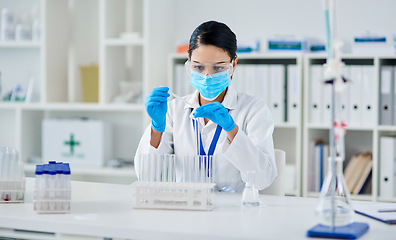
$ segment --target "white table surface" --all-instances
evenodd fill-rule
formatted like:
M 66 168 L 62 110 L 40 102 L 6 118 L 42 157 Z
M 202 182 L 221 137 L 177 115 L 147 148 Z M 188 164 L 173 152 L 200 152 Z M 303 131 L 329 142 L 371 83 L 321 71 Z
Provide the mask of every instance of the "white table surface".
M 27 178 L 25 204 L 0 204 L 0 236 L 4 235 L 7 229 L 20 229 L 86 236 L 107 237 L 126 239 L 253 239 L 309 239 L 306 235 L 307 230 L 317 224 L 314 212 L 318 199 L 308 198 L 284 197 L 261 195 L 262 206 L 255 208 L 245 208 L 240 205 L 241 194 L 215 194 L 214 201 L 215 207 L 213 211 L 152 210 L 132 209 L 131 187 L 127 185 L 119 185 L 83 182 L 72 182 L 72 197 L 71 214 L 38 214 L 33 211 L 32 196 L 34 178 Z M 396 239 L 396 225 L 389 225 L 355 214 L 356 221 L 369 223 L 370 227 L 369 232 L 359 239 Z

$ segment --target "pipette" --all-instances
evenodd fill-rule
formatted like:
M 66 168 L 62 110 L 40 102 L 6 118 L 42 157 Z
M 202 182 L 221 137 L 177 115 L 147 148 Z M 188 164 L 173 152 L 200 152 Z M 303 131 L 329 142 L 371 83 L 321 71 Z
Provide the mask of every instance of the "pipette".
M 189 106 L 194 108 L 191 103 L 190 103 L 185 99 L 176 94 L 171 91 L 169 91 L 169 94 L 173 96 L 175 98 L 184 102 L 189 105 Z

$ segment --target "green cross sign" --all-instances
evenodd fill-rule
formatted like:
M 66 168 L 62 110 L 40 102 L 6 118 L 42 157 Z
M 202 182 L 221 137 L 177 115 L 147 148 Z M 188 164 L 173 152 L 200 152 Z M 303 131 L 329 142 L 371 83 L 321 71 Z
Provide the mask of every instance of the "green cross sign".
M 70 141 L 67 141 L 63 142 L 67 145 L 70 145 L 70 152 L 72 156 L 74 153 L 74 146 L 80 145 L 80 142 L 74 141 L 74 135 L 72 132 L 70 136 Z

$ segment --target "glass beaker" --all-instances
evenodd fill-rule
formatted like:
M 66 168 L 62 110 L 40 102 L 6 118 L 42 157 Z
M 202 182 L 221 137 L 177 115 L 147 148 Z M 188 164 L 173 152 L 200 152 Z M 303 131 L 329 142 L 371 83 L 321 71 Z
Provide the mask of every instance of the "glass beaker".
M 321 190 L 320 197 L 316 210 L 316 213 L 319 218 L 319 222 L 324 225 L 329 226 L 344 226 L 354 222 L 354 211 L 351 204 L 350 195 L 346 185 L 345 180 L 343 174 L 343 159 L 340 157 L 336 157 L 334 162 L 329 156 L 328 167 L 328 171 Z
M 255 175 L 255 171 L 253 171 L 249 170 L 248 172 L 247 170 L 247 180 L 246 185 L 243 192 L 242 197 L 242 202 L 243 206 L 248 207 L 256 207 L 260 205 L 260 201 L 259 192 L 254 186 Z

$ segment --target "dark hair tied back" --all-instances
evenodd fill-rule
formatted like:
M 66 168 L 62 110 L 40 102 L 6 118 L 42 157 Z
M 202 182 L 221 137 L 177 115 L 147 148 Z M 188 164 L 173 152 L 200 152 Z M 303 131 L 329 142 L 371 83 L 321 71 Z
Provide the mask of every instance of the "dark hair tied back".
M 212 45 L 222 49 L 227 52 L 232 61 L 236 57 L 237 43 L 236 36 L 226 24 L 215 21 L 209 21 L 204 23 L 203 23 L 196 28 L 192 34 L 190 40 L 189 44 L 189 48 L 188 53 L 190 58 L 193 51 L 201 45 Z

